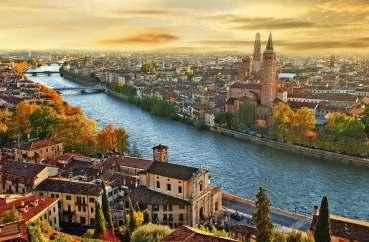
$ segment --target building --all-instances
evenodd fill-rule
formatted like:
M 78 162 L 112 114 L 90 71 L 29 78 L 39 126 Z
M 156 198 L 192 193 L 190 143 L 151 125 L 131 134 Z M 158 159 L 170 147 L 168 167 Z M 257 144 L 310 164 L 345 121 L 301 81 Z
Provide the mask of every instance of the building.
M 254 46 L 253 59 L 252 68 L 252 72 L 256 74 L 260 71 L 262 63 L 261 56 L 261 49 L 260 34 L 258 33 L 256 33 Z
M 42 221 L 46 221 L 56 230 L 60 229 L 59 224 L 58 199 L 46 197 L 41 197 L 30 193 L 25 195 L 0 195 L 0 217 L 5 215 L 9 211 L 14 208 L 17 210 L 21 217 L 20 220 L 22 220 L 25 224 L 39 220 Z
M 70 223 L 77 223 L 88 226 L 93 226 L 95 219 L 95 202 L 98 201 L 101 203 L 101 193 L 102 191 L 101 186 L 94 183 L 88 182 L 73 181 L 68 179 L 56 178 L 49 178 L 44 181 L 35 188 L 35 193 L 41 196 L 55 198 L 59 199 L 58 205 L 59 207 L 59 216 L 61 222 Z
M 146 171 L 148 168 L 153 162 L 153 160 L 151 160 L 135 157 L 125 156 L 119 155 L 115 155 L 108 158 L 103 162 L 102 166 L 104 170 L 109 170 L 119 172 L 130 176 L 134 176 L 138 177 L 138 173 L 142 171 Z
M 210 178 L 207 169 L 190 167 L 167 162 L 164 158 L 169 156 L 163 150 L 167 151 L 167 147 L 161 145 L 154 147 L 154 154 L 155 160 L 148 170 L 139 174 L 139 178 L 140 186 L 132 190 L 130 195 L 132 199 L 140 204 L 140 206 L 151 209 L 153 220 L 157 223 L 166 224 L 172 227 L 176 227 L 183 224 L 194 225 L 214 217 L 218 211 L 222 209 L 221 187 L 210 187 Z
M 272 35 L 270 33 L 266 48 L 263 54 L 263 65 L 261 85 L 261 105 L 263 105 L 271 108 L 276 97 L 277 97 L 278 87 L 278 80 L 276 66 L 276 55 L 273 48 Z
M 45 160 L 54 159 L 59 156 L 63 154 L 63 144 L 60 142 L 48 140 L 35 140 L 19 144 L 15 144 L 13 147 L 14 156 L 14 160 L 19 161 L 23 161 L 35 163 L 39 163 Z
M 35 187 L 50 176 L 54 176 L 58 174 L 58 168 L 44 165 L 42 164 L 27 163 L 15 162 L 6 162 L 0 165 L 0 193 L 25 193 L 32 192 Z
M 215 235 L 193 228 L 186 226 L 180 226 L 180 227 L 163 239 L 161 242 L 197 242 L 201 241 L 212 242 L 231 242 L 238 241 L 228 238 L 220 237 L 216 237 Z

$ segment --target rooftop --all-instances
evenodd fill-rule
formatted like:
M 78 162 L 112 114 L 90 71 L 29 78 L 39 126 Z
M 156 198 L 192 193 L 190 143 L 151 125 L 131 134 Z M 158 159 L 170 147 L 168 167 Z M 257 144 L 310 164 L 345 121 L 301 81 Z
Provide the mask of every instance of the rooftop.
M 153 164 L 149 167 L 147 171 L 150 173 L 181 180 L 188 180 L 190 179 L 198 172 L 199 168 L 192 167 L 181 165 L 165 162 L 153 162 Z
M 24 150 L 33 150 L 42 148 L 58 144 L 62 143 L 60 142 L 49 140 L 35 140 L 33 141 L 29 141 L 24 143 L 18 144 L 17 144 L 13 147 L 16 148 Z
M 133 189 L 130 193 L 130 195 L 134 201 L 141 203 L 148 204 L 153 204 L 158 205 L 162 204 L 181 205 L 185 205 L 189 204 L 187 201 L 176 197 L 172 196 L 159 192 L 151 190 L 143 186 L 138 186 L 137 188 Z
M 100 186 L 93 183 L 76 181 L 72 181 L 68 179 L 60 178 L 48 178 L 38 185 L 35 189 L 36 191 L 40 191 L 57 192 L 64 193 L 77 194 L 95 196 L 99 196 L 101 191 L 101 187 Z
M 11 162 L 4 162 L 0 169 L 0 173 L 17 176 L 17 177 L 32 178 L 32 179 L 36 177 L 41 171 L 47 167 L 48 166 L 46 166 L 42 164 L 29 163 Z
M 224 242 L 237 241 L 232 239 L 220 237 L 216 237 L 215 235 L 208 233 L 186 226 L 183 226 L 179 227 L 173 232 L 162 240 L 162 242 L 183 242 L 181 241 L 190 242 Z

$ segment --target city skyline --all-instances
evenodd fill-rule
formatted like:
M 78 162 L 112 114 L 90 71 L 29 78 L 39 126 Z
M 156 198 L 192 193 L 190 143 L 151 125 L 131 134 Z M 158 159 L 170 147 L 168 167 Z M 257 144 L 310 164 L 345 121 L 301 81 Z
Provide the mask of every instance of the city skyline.
M 246 53 L 251 51 L 253 45 L 255 33 L 260 32 L 263 46 L 270 31 L 272 32 L 278 52 L 288 54 L 366 54 L 369 50 L 369 31 L 366 27 L 368 24 L 369 2 L 362 0 L 306 0 L 297 2 L 289 0 L 272 1 L 268 0 L 256 1 L 224 0 L 188 2 L 183 0 L 177 1 L 159 0 L 153 5 L 149 0 L 131 1 L 115 1 L 85 0 L 54 2 L 43 0 L 25 1 L 15 0 L 2 0 L 0 4 L 0 12 L 3 18 L 1 25 L 3 35 L 0 41 L 0 49 L 87 49 L 128 51 L 203 52 L 205 47 L 205 52 L 235 52 Z

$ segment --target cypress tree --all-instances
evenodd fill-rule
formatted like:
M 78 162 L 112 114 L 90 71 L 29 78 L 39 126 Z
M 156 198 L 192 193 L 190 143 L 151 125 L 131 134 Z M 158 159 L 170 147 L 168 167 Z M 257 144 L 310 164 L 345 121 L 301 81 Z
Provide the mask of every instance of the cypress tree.
M 260 187 L 258 192 L 256 196 L 256 210 L 253 214 L 253 220 L 256 225 L 257 232 L 256 233 L 256 241 L 259 242 L 270 242 L 272 238 L 272 233 L 273 227 L 270 215 L 271 205 L 271 203 L 267 195 L 267 191 L 264 187 Z
M 94 236 L 95 238 L 99 238 L 106 230 L 106 223 L 103 212 L 98 201 L 96 201 L 95 204 L 95 227 Z
M 115 230 L 114 229 L 114 227 L 112 219 L 110 206 L 106 190 L 105 184 L 106 183 L 102 182 L 102 187 L 103 191 L 102 196 L 102 209 L 104 216 L 104 217 L 106 221 L 106 227 L 111 231 Z
M 149 209 L 145 209 L 143 212 L 144 221 L 142 222 L 145 224 L 152 223 L 152 221 L 151 210 Z
M 133 233 L 137 227 L 137 224 L 135 215 L 135 211 L 134 207 L 132 203 L 132 201 L 129 197 L 129 229 L 130 233 Z
M 329 210 L 328 201 L 326 196 L 322 197 L 321 205 L 319 210 L 319 214 L 317 222 L 315 231 L 314 236 L 316 242 L 329 242 L 331 241 L 330 234 L 330 227 L 329 214 Z

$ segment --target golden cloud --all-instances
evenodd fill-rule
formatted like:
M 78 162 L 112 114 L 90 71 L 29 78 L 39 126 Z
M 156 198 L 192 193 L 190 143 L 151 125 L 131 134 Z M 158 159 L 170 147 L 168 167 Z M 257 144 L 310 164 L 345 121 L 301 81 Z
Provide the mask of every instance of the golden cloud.
M 98 44 L 107 45 L 116 45 L 135 44 L 163 44 L 175 41 L 179 39 L 179 37 L 173 34 L 160 31 L 156 32 L 152 31 L 146 31 L 141 33 L 132 35 L 131 36 L 114 38 L 106 39 L 97 41 Z

